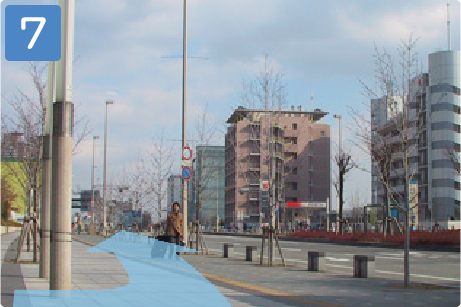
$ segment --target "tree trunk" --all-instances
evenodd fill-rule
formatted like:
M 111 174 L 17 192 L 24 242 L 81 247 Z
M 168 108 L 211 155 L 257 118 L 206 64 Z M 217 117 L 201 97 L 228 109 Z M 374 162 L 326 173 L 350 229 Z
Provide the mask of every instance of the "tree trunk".
M 342 170 L 342 164 L 341 166 L 341 167 L 339 175 L 339 233 L 342 234 L 343 234 L 344 227 L 343 222 L 343 185 L 344 175 Z M 342 161 L 341 160 L 341 165 L 342 163 Z

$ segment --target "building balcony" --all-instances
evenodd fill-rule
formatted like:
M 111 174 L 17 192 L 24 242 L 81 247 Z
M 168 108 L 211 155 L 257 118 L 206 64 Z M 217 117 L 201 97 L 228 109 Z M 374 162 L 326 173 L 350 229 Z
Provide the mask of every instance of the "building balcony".
M 285 143 L 285 139 L 282 137 L 273 137 L 270 141 L 271 145 L 273 143 L 278 143 L 282 145 L 286 144 Z
M 252 201 L 259 201 L 259 198 L 257 197 L 250 197 L 249 200 Z
M 253 156 L 258 156 L 258 157 L 262 154 L 259 152 L 252 152 L 248 155 Z
M 260 167 L 259 166 L 257 167 L 251 167 L 248 169 L 252 172 L 260 172 Z

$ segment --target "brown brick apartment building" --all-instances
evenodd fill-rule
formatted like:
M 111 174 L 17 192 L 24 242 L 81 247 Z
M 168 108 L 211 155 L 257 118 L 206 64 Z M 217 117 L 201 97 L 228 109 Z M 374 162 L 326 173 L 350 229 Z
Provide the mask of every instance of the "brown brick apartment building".
M 310 223 L 319 222 L 320 210 L 313 210 L 309 211 L 305 208 L 285 209 L 285 203 L 290 202 L 324 202 L 330 195 L 330 126 L 319 122 L 327 113 L 317 109 L 310 111 L 303 111 L 300 106 L 295 110 L 269 111 L 238 107 L 227 121 L 229 125 L 226 135 L 225 174 L 225 225 L 229 227 L 236 226 L 240 228 L 258 227 L 260 220 L 260 212 L 264 213 L 261 222 L 265 223 L 269 221 L 269 204 L 267 192 L 260 192 L 261 180 L 266 182 L 270 178 L 269 173 L 275 174 L 274 178 L 275 186 L 275 199 L 282 209 L 278 211 L 277 220 L 283 222 L 305 222 Z

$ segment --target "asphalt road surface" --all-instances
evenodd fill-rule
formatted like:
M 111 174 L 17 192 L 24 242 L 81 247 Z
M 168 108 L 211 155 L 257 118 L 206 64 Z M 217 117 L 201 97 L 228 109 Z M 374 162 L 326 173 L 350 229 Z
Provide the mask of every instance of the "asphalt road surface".
M 307 251 L 314 251 L 326 252 L 326 269 L 329 271 L 347 275 L 352 274 L 352 270 L 353 264 L 352 260 L 354 254 L 375 255 L 375 270 L 377 277 L 402 280 L 404 267 L 403 256 L 403 249 L 371 247 L 367 246 L 352 246 L 323 243 L 298 242 L 280 241 L 283 255 L 287 264 L 307 267 Z M 410 251 L 410 266 L 411 280 L 421 282 L 442 285 L 459 286 L 460 280 L 460 254 L 457 252 L 433 251 Z M 206 245 L 211 252 L 222 253 L 223 243 L 234 243 L 234 257 L 245 257 L 245 245 L 253 245 L 258 247 L 258 260 L 261 246 L 261 239 L 236 236 L 210 235 L 205 235 Z M 275 253 L 277 263 L 281 263 L 280 258 L 276 248 Z

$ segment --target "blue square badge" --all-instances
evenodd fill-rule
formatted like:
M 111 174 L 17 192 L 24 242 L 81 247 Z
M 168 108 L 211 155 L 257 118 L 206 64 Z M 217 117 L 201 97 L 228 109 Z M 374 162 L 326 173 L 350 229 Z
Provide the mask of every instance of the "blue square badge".
M 5 58 L 9 61 L 58 61 L 61 57 L 61 9 L 59 5 L 9 5 L 5 7 Z

